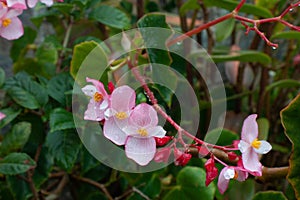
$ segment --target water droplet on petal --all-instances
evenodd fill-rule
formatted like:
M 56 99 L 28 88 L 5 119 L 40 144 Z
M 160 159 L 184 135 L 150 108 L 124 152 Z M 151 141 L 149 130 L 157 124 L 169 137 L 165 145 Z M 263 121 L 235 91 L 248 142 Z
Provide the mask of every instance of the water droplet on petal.
M 180 45 L 182 44 L 182 41 L 180 41 L 175 44 Z

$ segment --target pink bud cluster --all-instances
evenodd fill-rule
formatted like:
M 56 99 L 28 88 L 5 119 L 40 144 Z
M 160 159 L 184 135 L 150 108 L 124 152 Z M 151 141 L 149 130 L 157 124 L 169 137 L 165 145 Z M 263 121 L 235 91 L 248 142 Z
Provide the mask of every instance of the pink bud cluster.
M 25 10 L 29 8 L 32 8 L 37 4 L 38 0 L 0 0 L 0 37 L 2 37 L 9 40 L 14 40 L 20 38 L 23 34 L 24 32 L 22 23 L 18 17 L 18 16 L 22 14 L 23 10 Z M 54 2 L 54 0 L 41 0 L 39 1 L 49 6 L 51 6 Z M 63 0 L 56 0 L 59 2 L 63 2 Z

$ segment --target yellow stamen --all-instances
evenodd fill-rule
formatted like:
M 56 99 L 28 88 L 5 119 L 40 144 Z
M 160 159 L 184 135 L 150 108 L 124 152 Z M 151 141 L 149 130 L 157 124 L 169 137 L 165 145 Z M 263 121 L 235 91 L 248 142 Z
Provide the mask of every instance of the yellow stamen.
M 238 177 L 238 173 L 239 172 L 235 171 L 235 175 L 234 175 L 233 179 L 237 179 Z
M 94 100 L 97 102 L 99 102 L 103 100 L 103 95 L 97 92 L 94 94 Z
M 3 28 L 4 27 L 6 27 L 10 25 L 11 23 L 11 19 L 7 19 L 9 18 L 5 19 L 2 21 Z
M 257 149 L 260 148 L 261 143 L 262 142 L 257 139 L 255 139 L 252 143 L 251 145 L 252 147 Z
M 141 128 L 141 129 L 138 130 L 138 132 L 140 135 L 146 137 L 144 136 L 148 136 L 148 133 L 146 129 Z
M 126 113 L 124 112 L 119 112 L 115 115 L 116 117 L 117 118 L 121 120 L 126 119 L 128 117 Z

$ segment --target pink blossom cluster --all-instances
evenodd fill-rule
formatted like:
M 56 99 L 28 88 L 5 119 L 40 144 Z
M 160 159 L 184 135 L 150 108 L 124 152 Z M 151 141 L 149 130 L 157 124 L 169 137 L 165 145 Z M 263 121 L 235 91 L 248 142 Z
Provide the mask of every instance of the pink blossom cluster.
M 206 185 L 210 184 L 218 175 L 218 170 L 215 165 L 215 160 L 219 161 L 219 162 L 225 166 L 221 171 L 219 175 L 218 182 L 218 188 L 221 194 L 222 194 L 227 190 L 230 179 L 234 179 L 241 182 L 246 180 L 249 174 L 256 176 L 262 176 L 262 165 L 259 160 L 259 154 L 266 154 L 273 148 L 267 141 L 263 140 L 258 140 L 258 125 L 256 121 L 257 115 L 253 114 L 246 118 L 243 124 L 241 136 L 241 140 L 238 141 L 234 144 L 241 153 L 241 156 L 239 156 L 233 152 L 228 152 L 228 158 L 231 160 L 238 160 L 237 166 L 229 166 L 213 156 L 206 162 L 205 166 L 207 174 L 206 175 Z
M 6 39 L 10 40 L 14 40 L 20 38 L 23 34 L 24 32 L 22 23 L 18 17 L 18 16 L 22 14 L 23 10 L 25 10 L 29 7 L 30 8 L 32 8 L 37 4 L 38 0 L 0 0 L 0 36 Z M 54 2 L 54 0 L 41 0 L 39 1 L 49 6 L 51 6 Z M 59 2 L 63 2 L 63 0 L 56 0 Z
M 0 112 L 0 121 L 6 117 L 6 115 L 4 113 Z
M 156 153 L 156 142 L 155 138 L 163 138 L 167 132 L 160 126 L 158 126 L 158 118 L 157 113 L 153 107 L 145 103 L 142 103 L 136 106 L 136 95 L 133 89 L 126 85 L 115 88 L 113 88 L 111 84 L 109 86 L 110 94 L 107 93 L 103 84 L 98 80 L 87 78 L 86 82 L 93 83 L 82 88 L 83 93 L 90 97 L 89 103 L 84 115 L 84 120 L 100 121 L 104 121 L 103 130 L 104 136 L 117 145 L 125 145 L 125 150 L 126 156 L 142 166 L 147 165 L 154 157 Z

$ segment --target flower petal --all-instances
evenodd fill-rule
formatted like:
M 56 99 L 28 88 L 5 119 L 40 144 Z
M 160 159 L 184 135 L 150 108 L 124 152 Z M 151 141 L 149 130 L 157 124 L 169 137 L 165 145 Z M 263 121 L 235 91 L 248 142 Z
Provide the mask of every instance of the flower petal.
M 127 136 L 119 127 L 116 123 L 114 118 L 112 117 L 105 121 L 104 126 L 104 130 L 103 132 L 104 136 L 113 142 L 118 145 L 124 145 L 126 140 Z
M 127 126 L 122 129 L 124 133 L 125 132 L 128 136 L 139 136 L 138 131 L 138 127 L 132 126 L 128 125 L 130 126 Z
M 250 148 L 242 154 L 242 159 L 244 168 L 250 172 L 257 172 L 261 177 L 262 170 L 262 166 L 259 160 L 259 156 L 258 155 L 253 149 L 254 148 Z
M 53 4 L 53 0 L 39 0 L 43 3 L 47 5 L 45 6 L 49 6 L 48 7 L 52 5 Z
M 6 115 L 0 112 L 0 120 L 1 120 L 6 117 Z
M 135 125 L 140 127 L 155 126 L 158 124 L 158 118 L 157 113 L 153 107 L 145 103 L 142 103 L 135 107 L 131 114 L 130 119 L 130 123 L 135 124 Z
M 95 96 L 94 95 L 97 91 L 96 87 L 92 85 L 86 85 L 86 86 L 82 88 L 83 93 L 87 96 L 91 97 Z
M 84 119 L 87 120 L 98 121 L 102 121 L 104 118 L 104 112 L 105 110 L 100 108 L 100 107 L 99 103 L 97 103 L 92 99 L 91 99 L 88 105 L 88 107 L 84 114 Z
M 238 147 L 242 154 L 243 153 L 245 152 L 252 146 L 246 142 L 242 140 L 241 139 L 238 145 Z
M 126 156 L 131 159 L 133 160 L 140 165 L 143 166 L 147 165 L 154 157 L 154 156 L 156 152 L 156 144 L 154 138 L 138 138 L 129 136 L 126 142 L 125 148 Z
M 11 17 L 11 23 L 6 27 L 0 27 L 0 36 L 9 40 L 12 40 L 20 38 L 23 34 L 24 32 L 23 28 L 22 23 L 17 17 L 13 17 L 12 19 Z
M 238 173 L 238 177 L 235 179 L 241 182 L 245 181 L 248 177 L 248 173 L 245 171 L 240 170 L 236 169 L 237 173 Z
M 108 107 L 109 105 L 109 101 L 106 99 L 104 100 L 103 101 L 100 105 L 100 109 L 102 109 L 102 110 Z
M 32 8 L 36 5 L 38 0 L 27 0 L 28 7 L 31 8 Z
M 225 178 L 224 173 L 225 175 L 225 173 L 228 169 L 228 167 L 224 167 L 220 173 L 219 175 L 218 182 L 218 188 L 221 194 L 225 194 L 223 193 L 227 190 L 230 179 Z
M 135 100 L 136 96 L 135 91 L 131 88 L 125 85 L 123 86 L 121 86 L 115 89 L 111 95 L 111 108 L 118 112 L 126 112 L 132 109 L 135 105 Z
M 26 5 L 25 0 L 7 0 L 6 3 L 7 1 L 7 6 L 11 8 L 18 9 L 22 9 L 22 10 L 27 8 Z
M 258 149 L 254 148 L 253 148 L 255 152 L 261 154 L 265 154 L 269 152 L 272 148 L 271 144 L 268 142 L 264 140 L 260 140 L 259 142 L 261 142 L 260 147 Z
M 108 95 L 104 87 L 103 83 L 97 80 L 93 79 L 87 77 L 86 80 L 86 81 L 91 83 L 96 87 L 97 91 L 101 93 L 104 97 Z
M 147 129 L 147 131 L 149 134 L 148 136 L 158 137 L 161 138 L 165 136 L 166 132 L 163 128 L 164 127 L 158 126 L 153 126 L 155 127 L 151 127 Z
M 258 134 L 258 126 L 256 121 L 257 115 L 255 114 L 251 114 L 253 115 L 248 116 L 244 121 L 242 129 L 241 138 L 241 139 L 250 144 L 257 138 Z

